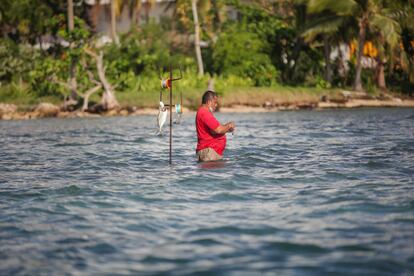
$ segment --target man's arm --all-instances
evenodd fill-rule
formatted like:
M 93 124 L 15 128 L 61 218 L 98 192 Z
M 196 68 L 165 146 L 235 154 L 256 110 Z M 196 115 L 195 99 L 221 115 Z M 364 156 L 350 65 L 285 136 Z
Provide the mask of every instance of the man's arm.
M 215 134 L 224 134 L 228 132 L 233 132 L 235 128 L 235 126 L 234 122 L 230 122 L 223 125 L 220 124 L 216 129 L 215 129 L 211 131 Z

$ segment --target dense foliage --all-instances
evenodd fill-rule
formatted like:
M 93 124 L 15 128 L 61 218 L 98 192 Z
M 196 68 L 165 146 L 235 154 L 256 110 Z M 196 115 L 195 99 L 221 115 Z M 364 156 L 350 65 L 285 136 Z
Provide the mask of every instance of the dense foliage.
M 266 45 L 256 34 L 240 28 L 235 24 L 220 35 L 214 48 L 212 57 L 213 61 L 214 70 L 217 74 L 230 75 L 234 75 L 249 78 L 255 86 L 269 86 L 276 82 L 277 78 L 277 72 L 271 61 L 270 57 L 264 50 Z
M 120 43 L 97 43 L 102 34 L 98 33 L 92 21 L 91 7 L 82 2 L 76 4 L 74 10 L 74 30 L 68 30 L 67 2 L 63 1 L 47 0 L 6 0 L 0 2 L 0 28 L 2 35 L 0 42 L 0 101 L 27 95 L 34 101 L 40 97 L 53 97 L 62 99 L 71 95 L 71 90 L 67 84 L 71 78 L 79 92 L 90 89 L 99 78 L 96 63 L 87 50 L 97 53 L 102 52 L 106 77 L 118 93 L 127 92 L 157 91 L 159 87 L 159 73 L 168 69 L 169 64 L 180 65 L 186 77 L 181 83 L 181 89 L 205 89 L 210 78 L 216 79 L 216 89 L 224 91 L 237 87 L 287 85 L 295 85 L 324 88 L 329 87 L 358 88 L 358 80 L 365 91 L 396 91 L 409 94 L 414 90 L 414 4 L 401 0 L 345 0 L 340 2 L 332 0 L 288 0 L 278 1 L 198 0 L 198 10 L 203 44 L 202 53 L 206 76 L 197 76 L 197 62 L 195 58 L 193 40 L 194 28 L 191 1 L 179 0 L 172 6 L 174 17 L 161 19 L 158 23 L 150 18 L 131 26 L 131 31 L 120 34 Z M 116 0 L 118 17 L 122 9 L 148 14 L 153 6 L 137 1 Z M 361 66 L 366 61 L 371 62 L 372 66 Z M 343 53 L 337 50 L 342 47 L 349 50 Z

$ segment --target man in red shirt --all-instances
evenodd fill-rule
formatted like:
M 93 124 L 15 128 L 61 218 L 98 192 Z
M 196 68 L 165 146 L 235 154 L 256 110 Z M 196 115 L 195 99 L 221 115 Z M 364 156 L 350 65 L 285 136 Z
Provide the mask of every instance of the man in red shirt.
M 199 161 L 212 161 L 221 159 L 226 145 L 226 138 L 225 134 L 228 132 L 233 132 L 235 128 L 234 122 L 230 122 L 222 125 L 217 121 L 213 114 L 217 107 L 218 99 L 217 94 L 212 91 L 206 91 L 202 98 L 202 103 L 197 112 L 196 117 L 196 126 L 198 141 L 196 150 L 197 156 Z

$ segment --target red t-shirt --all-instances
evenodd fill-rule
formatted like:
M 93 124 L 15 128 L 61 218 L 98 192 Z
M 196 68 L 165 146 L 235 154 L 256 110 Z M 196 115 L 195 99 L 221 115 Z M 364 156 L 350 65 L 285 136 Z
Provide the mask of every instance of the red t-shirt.
M 197 112 L 196 117 L 196 126 L 198 141 L 196 151 L 198 151 L 209 147 L 214 149 L 219 155 L 223 155 L 224 150 L 226 145 L 226 138 L 225 134 L 213 134 L 213 130 L 217 128 L 220 124 L 213 115 L 208 109 L 204 107 L 200 107 Z

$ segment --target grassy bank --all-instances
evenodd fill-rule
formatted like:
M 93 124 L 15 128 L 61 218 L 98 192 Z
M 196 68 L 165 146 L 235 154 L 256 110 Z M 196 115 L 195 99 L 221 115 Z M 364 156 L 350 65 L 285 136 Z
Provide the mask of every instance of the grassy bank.
M 241 112 L 246 113 L 253 112 L 286 111 L 305 109 L 320 109 L 370 107 L 414 107 L 414 100 L 401 98 L 395 95 L 390 95 L 355 93 L 337 89 L 325 89 L 302 87 L 273 86 L 265 88 L 243 87 L 219 90 L 221 112 Z M 68 118 L 85 117 L 141 115 L 146 114 L 156 115 L 159 98 L 159 89 L 147 89 L 139 92 L 135 91 L 121 92 L 116 93 L 121 108 L 111 110 L 97 114 L 93 112 L 82 112 L 78 109 L 71 111 L 61 109 L 62 100 L 57 97 L 34 97 L 29 91 L 21 92 L 17 98 L 15 94 L 0 94 L 0 120 L 11 120 L 32 119 L 48 117 Z M 200 104 L 204 89 L 180 89 L 176 87 L 173 92 L 173 104 L 180 103 L 180 93 L 183 99 L 183 108 L 189 110 L 196 110 Z M 165 89 L 163 98 L 164 103 L 169 103 L 169 91 Z M 91 106 L 99 101 L 99 95 L 95 95 L 91 100 Z
M 220 98 L 220 103 L 222 107 L 246 106 L 253 107 L 269 107 L 290 105 L 299 106 L 313 105 L 320 101 L 323 96 L 333 102 L 340 102 L 344 100 L 343 89 L 327 89 L 312 87 L 294 87 L 277 85 L 269 87 L 260 87 L 238 86 L 234 83 L 227 85 L 223 80 L 217 82 L 216 88 Z M 60 106 L 63 102 L 63 96 L 40 96 L 33 93 L 27 85 L 12 84 L 0 86 L 0 103 L 12 104 L 16 105 L 19 111 L 23 112 L 32 110 L 34 106 L 44 102 L 51 103 Z M 122 107 L 136 107 L 140 109 L 147 108 L 157 108 L 159 99 L 159 90 L 158 80 L 143 82 L 149 86 L 142 86 L 141 89 L 133 89 L 126 91 L 117 91 L 116 96 L 119 102 Z M 173 104 L 179 103 L 181 93 L 183 100 L 183 106 L 191 110 L 195 110 L 200 104 L 202 95 L 206 89 L 205 80 L 203 82 L 199 81 L 189 80 L 195 83 L 187 83 L 184 79 L 181 83 L 177 82 L 173 89 Z M 89 107 L 100 101 L 100 94 L 95 94 L 90 99 Z M 163 90 L 163 102 L 169 102 L 169 90 Z M 370 93 L 368 96 L 380 98 L 380 92 Z M 399 95 L 394 92 L 389 94 L 404 99 L 403 95 Z
M 339 90 L 315 88 L 295 87 L 278 86 L 276 87 L 238 87 L 218 92 L 220 96 L 220 102 L 222 106 L 229 107 L 236 105 L 255 106 L 262 106 L 267 103 L 274 105 L 287 104 L 296 104 L 314 102 L 319 101 L 322 96 L 325 95 L 331 98 L 340 98 Z M 147 107 L 158 107 L 159 91 L 149 92 L 151 91 L 137 92 L 128 92 L 118 93 L 117 97 L 121 105 L 126 106 L 126 105 L 135 106 L 142 108 Z M 179 103 L 180 99 L 180 93 L 182 93 L 183 101 L 183 105 L 191 109 L 195 109 L 201 102 L 201 98 L 204 91 L 203 89 L 189 89 L 183 90 L 178 88 L 173 91 L 173 103 Z M 168 101 L 169 97 L 169 92 L 164 89 L 163 96 L 164 101 Z
M 274 86 L 272 87 L 239 87 L 225 88 L 218 90 L 221 100 L 221 105 L 228 107 L 236 105 L 258 106 L 262 106 L 267 102 L 273 104 L 279 104 L 290 103 L 294 104 L 306 102 L 316 102 L 324 95 L 328 95 L 330 98 L 339 96 L 338 90 L 331 90 L 318 88 L 300 87 Z M 40 97 L 31 92 L 27 86 L 9 85 L 0 87 L 0 102 L 17 105 L 20 111 L 24 111 L 42 102 L 49 102 L 58 105 L 62 103 L 62 97 L 56 96 L 46 96 Z M 155 88 L 138 91 L 134 90 L 117 92 L 116 96 L 121 106 L 135 106 L 139 108 L 157 108 L 159 99 L 159 89 Z M 181 88 L 178 84 L 173 91 L 173 103 L 180 103 L 180 93 L 183 98 L 183 105 L 188 108 L 194 109 L 200 104 L 202 95 L 205 89 L 201 88 Z M 93 95 L 90 100 L 90 106 L 100 101 L 99 95 Z M 164 102 L 169 101 L 169 90 L 163 90 L 163 98 Z
M 47 102 L 52 103 L 56 105 L 60 105 L 63 99 L 62 97 L 54 96 L 46 96 L 40 97 L 31 91 L 29 86 L 25 84 L 20 84 L 11 83 L 13 84 L 1 85 L 0 88 L 0 103 L 13 104 L 17 106 L 19 111 L 26 111 L 30 110 L 34 106 L 38 104 L 43 102 Z

